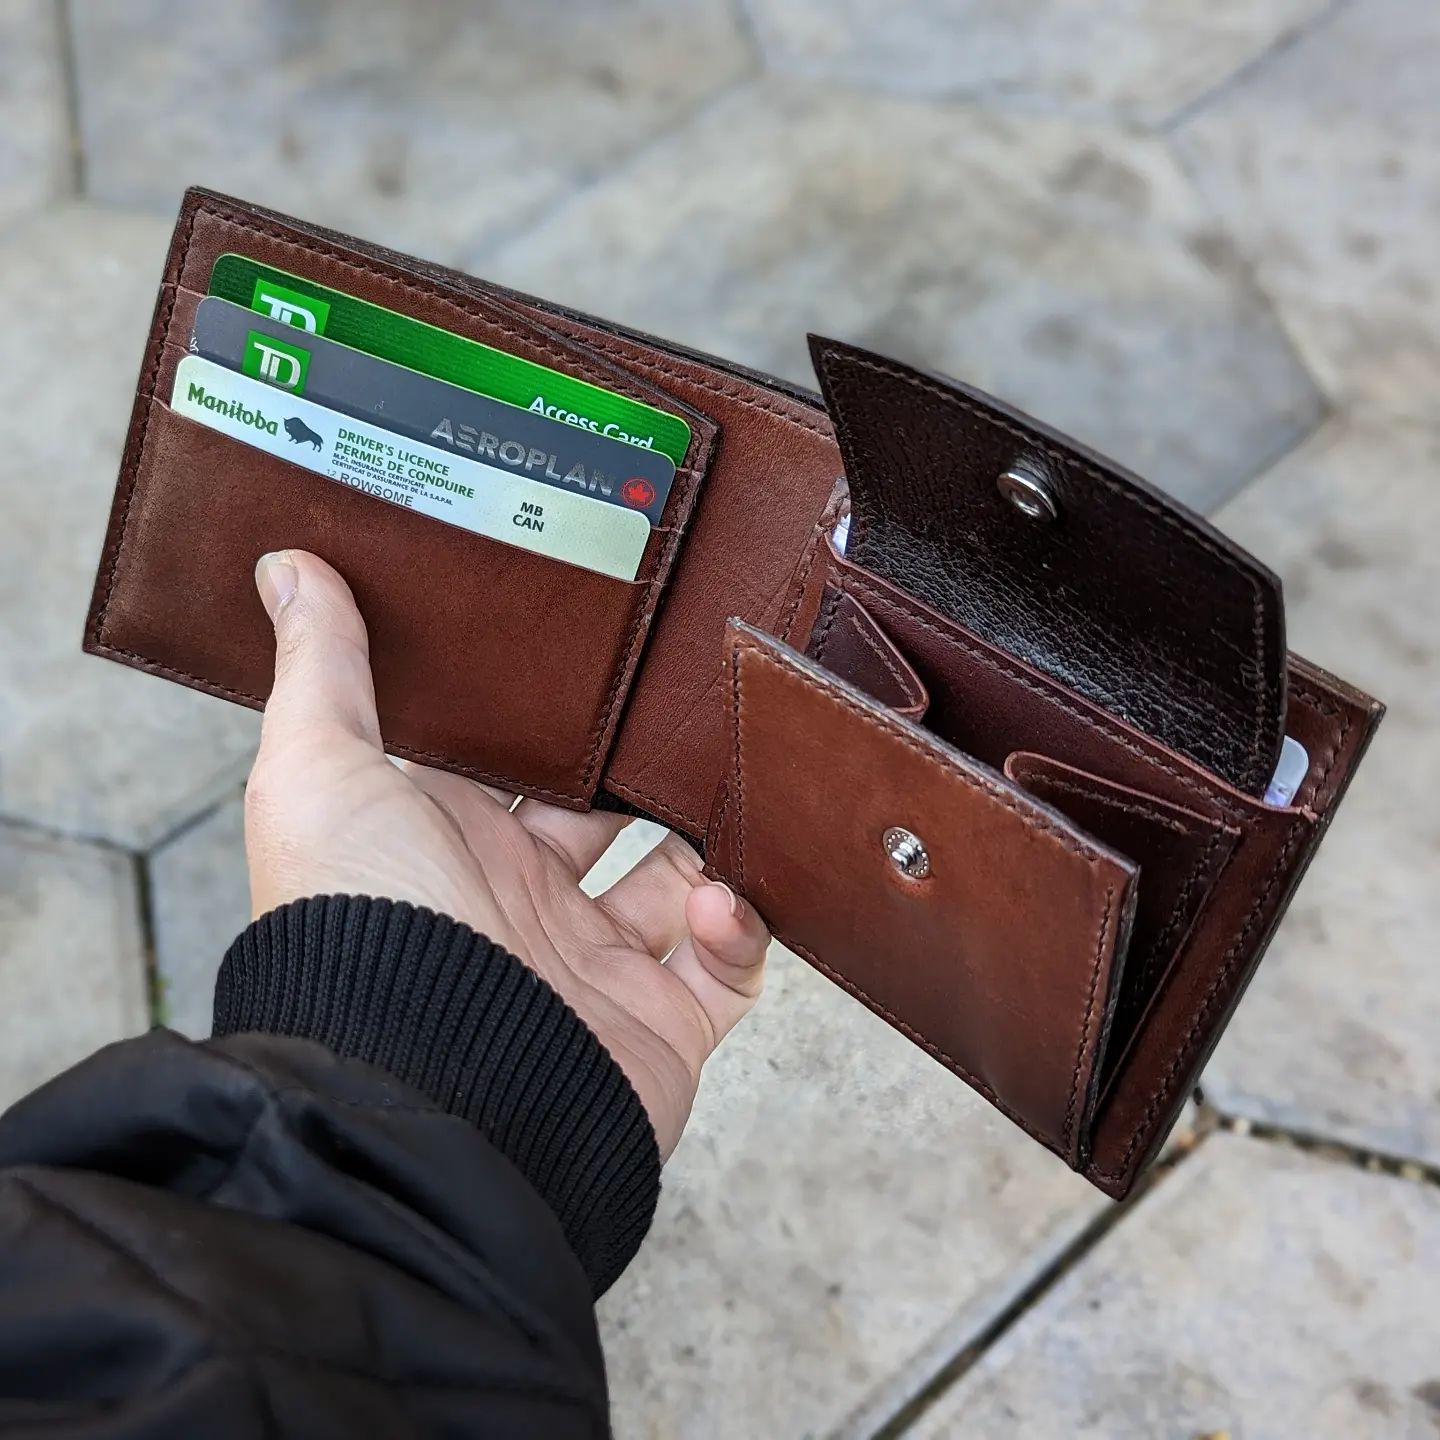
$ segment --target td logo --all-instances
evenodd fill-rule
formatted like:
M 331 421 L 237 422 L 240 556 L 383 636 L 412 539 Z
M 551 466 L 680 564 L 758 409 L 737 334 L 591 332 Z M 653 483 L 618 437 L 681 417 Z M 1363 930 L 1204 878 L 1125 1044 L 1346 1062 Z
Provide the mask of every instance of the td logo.
M 327 302 L 285 288 L 262 279 L 255 281 L 250 308 L 275 320 L 312 334 L 323 334 L 330 309 Z
M 249 330 L 242 360 L 242 371 L 246 375 L 298 394 L 303 394 L 310 357 L 309 352 L 301 346 Z

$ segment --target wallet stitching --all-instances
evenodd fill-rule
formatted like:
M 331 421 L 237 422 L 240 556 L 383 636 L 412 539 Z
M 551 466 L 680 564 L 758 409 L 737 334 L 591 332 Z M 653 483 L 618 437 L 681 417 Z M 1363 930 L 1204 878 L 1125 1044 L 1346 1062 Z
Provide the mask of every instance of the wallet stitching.
M 1090 462 L 1069 454 L 1030 431 L 989 412 L 964 397 L 941 386 L 866 357 L 851 354 L 846 361 L 931 395 L 943 404 L 962 409 L 987 426 L 997 428 L 1038 449 L 1064 467 L 1074 467 L 1089 475 L 1123 500 L 1132 501 L 1179 536 L 1186 543 L 1202 550 L 1250 587 L 1252 599 L 1252 628 L 1256 669 L 1263 676 L 1266 641 L 1265 617 L 1262 592 L 1258 579 L 1206 537 L 1191 530 L 1142 491 L 1128 487 Z M 837 424 L 872 470 L 881 470 L 868 443 L 857 439 L 855 431 L 843 417 L 842 383 L 830 385 Z M 1249 752 L 1252 763 L 1262 760 L 1262 737 L 1269 714 L 1269 696 L 1263 685 L 1256 693 L 1254 722 Z
M 1180 954 L 1178 950 L 1171 958 L 1171 962 L 1154 978 L 1155 988 L 1151 997 L 1147 1002 L 1147 1007 L 1156 1004 L 1169 989 L 1176 972 Z M 1237 853 L 1236 849 L 1232 846 L 1221 853 L 1210 871 L 1209 879 L 1212 891 L 1218 887 Z M 1193 918 L 1192 924 L 1198 924 L 1205 908 L 1201 905 Z M 1220 836 L 1229 835 L 1233 838 L 1237 832 L 1225 828 L 1215 840 L 1218 846 Z
M 1228 832 L 1223 828 L 1218 827 L 1212 831 L 1209 843 L 1196 859 L 1158 937 L 1152 947 L 1151 954 L 1143 960 L 1140 980 L 1147 989 L 1158 967 L 1175 941 L 1178 930 L 1202 875 L 1209 876 L 1213 885 L 1213 864 L 1216 852 Z
M 98 646 L 103 644 L 104 627 L 126 544 L 131 510 L 148 442 L 148 433 L 154 412 L 153 405 L 147 405 L 131 466 L 126 464 L 122 456 L 122 473 L 128 469 L 130 478 L 123 507 L 120 513 L 113 549 L 105 562 L 108 570 L 105 594 L 96 612 L 92 635 L 93 642 Z M 141 380 L 141 390 L 152 394 L 163 357 L 163 349 L 178 298 L 178 285 L 170 284 L 170 299 L 157 329 L 158 338 Z M 192 242 L 196 215 L 192 212 L 181 249 L 181 255 L 187 254 Z M 132 658 L 125 652 L 118 649 L 115 653 Z
M 378 267 L 369 256 L 360 263 L 347 258 L 336 249 L 307 235 L 303 244 L 287 237 L 282 230 L 203 206 L 195 211 L 245 231 L 265 235 L 285 250 L 324 254 L 342 268 L 420 295 L 449 309 L 495 327 L 503 335 L 522 341 L 590 379 L 625 394 L 643 405 L 652 403 L 635 385 L 616 384 L 608 372 L 602 378 L 594 366 L 586 364 L 583 356 L 531 332 L 512 328 L 475 302 L 454 297 Z M 625 641 L 623 657 L 616 670 L 581 777 L 577 793 L 561 792 L 582 801 L 591 785 L 600 762 L 600 751 L 612 719 L 625 676 L 629 672 L 642 636 L 642 624 L 653 612 L 652 600 L 679 543 L 681 533 L 677 528 L 666 538 L 647 586 L 647 600 L 638 607 Z M 687 500 L 694 489 L 696 469 L 688 463 L 678 471 L 689 479 L 685 494 Z
M 1121 1159 L 1113 1169 L 1094 1172 L 1102 1179 L 1114 1180 L 1124 1174 L 1136 1150 L 1173 1092 L 1175 1079 L 1185 1066 L 1194 1040 L 1206 1026 L 1214 1004 L 1227 987 L 1237 962 L 1244 954 L 1250 938 L 1273 892 L 1283 877 L 1303 836 L 1297 823 L 1271 870 L 1264 888 L 1248 913 L 1242 929 L 1227 950 L 1218 971 L 1213 978 L 1185 1036 L 1163 1075 L 1145 1111 L 1136 1125 Z
M 1079 1046 L 1061 1143 L 1041 1134 L 1000 1100 L 993 1090 L 955 1059 L 868 994 L 864 989 L 816 959 L 811 952 L 782 935 L 783 943 L 790 945 L 826 975 L 836 981 L 962 1077 L 1030 1135 L 1070 1162 L 1069 1134 L 1081 1068 L 1086 1050 L 1113 906 L 1114 885 L 1107 885 L 1105 908 L 1098 931 L 1086 1013 L 1080 1032 Z M 983 777 L 969 775 L 944 754 L 930 751 L 883 714 L 874 714 L 822 680 L 811 684 L 824 698 L 854 712 L 862 723 L 895 739 L 949 773 L 964 786 L 984 794 L 1013 812 L 1025 827 L 1044 834 L 1095 871 L 1098 860 L 1043 817 L 1029 814 L 1000 788 L 985 782 Z M 793 672 L 753 644 L 741 639 L 732 650 L 732 696 L 734 707 L 734 756 L 737 857 L 736 878 L 742 892 L 747 890 L 744 859 L 745 774 L 743 765 L 741 655 L 747 652 L 763 665 L 787 676 Z
M 742 891 L 746 890 L 744 838 L 745 805 L 744 794 L 744 774 L 742 762 L 743 734 L 743 711 L 741 707 L 741 689 L 740 664 L 743 645 L 737 644 L 731 654 L 734 751 L 736 837 L 736 874 Z
M 1353 714 L 1342 710 L 1312 690 L 1304 687 L 1303 682 L 1293 688 L 1302 700 L 1327 718 L 1336 718 L 1343 714 L 1344 722 L 1338 734 L 1332 740 L 1321 760 L 1312 786 L 1308 779 L 1302 787 L 1310 786 L 1312 800 L 1318 799 L 1323 791 L 1336 759 L 1342 751 L 1354 722 Z
M 855 613 L 851 612 L 846 615 L 840 626 L 841 630 L 848 628 L 858 643 L 880 666 L 900 691 L 908 693 L 909 685 L 904 675 L 872 633 L 863 627 Z M 814 658 L 821 660 L 831 636 L 829 624 L 825 632 L 820 639 Z
M 1216 998 L 1228 987 L 1236 963 L 1244 955 L 1249 938 L 1274 889 L 1287 869 L 1305 835 L 1297 819 L 1292 824 L 1290 836 L 1271 870 L 1266 886 L 1249 911 L 1241 931 L 1228 950 L 1180 1046 L 1135 1128 L 1120 1160 L 1112 1170 L 1095 1170 L 1100 1179 L 1115 1180 L 1124 1174 L 1136 1150 L 1158 1114 L 1170 1098 L 1176 1076 L 1184 1067 L 1195 1038 L 1206 1026 Z M 1347 716 L 1333 747 L 1326 757 L 1316 781 L 1317 792 L 1323 787 L 1352 727 L 1353 717 Z
M 148 671 L 181 682 L 186 682 L 208 693 L 250 703 L 263 709 L 266 702 L 264 697 L 223 685 L 211 679 L 165 665 L 146 655 L 97 641 L 95 648 L 98 652 L 109 657 L 135 662 Z M 517 788 L 517 782 L 511 778 L 459 763 L 450 757 L 398 741 L 386 741 L 386 751 L 405 757 L 437 762 L 450 770 L 476 780 L 488 782 L 504 788 Z M 540 795 L 557 800 L 576 800 L 584 797 L 535 785 L 518 786 L 524 793 Z
M 441 280 L 431 279 L 428 286 L 406 275 L 404 271 L 368 256 L 351 257 L 326 241 L 303 232 L 304 240 L 295 240 L 280 227 L 256 222 L 251 218 L 204 205 L 197 207 L 192 223 L 200 214 L 251 233 L 265 235 L 281 247 L 304 254 L 322 254 L 343 268 L 412 292 L 449 309 L 496 328 L 503 335 L 520 340 L 588 377 L 591 382 L 624 394 L 642 404 L 653 405 L 654 397 L 645 395 L 633 381 L 616 383 L 615 377 L 586 362 L 584 354 L 529 329 L 521 330 L 508 325 L 474 296 L 450 293 Z M 681 466 L 681 473 L 694 474 L 692 466 Z M 499 308 L 500 302 L 492 301 L 490 305 Z M 189 241 L 187 237 L 186 254 L 188 259 Z
M 1159 962 L 1173 942 L 1174 935 L 1202 873 L 1210 871 L 1215 852 L 1222 839 L 1235 833 L 1228 828 L 1212 822 L 1190 827 L 1174 815 L 1162 814 L 1149 797 L 1135 796 L 1128 800 L 1097 790 L 1086 790 L 1075 782 L 1039 773 L 1025 782 L 1032 785 L 1037 781 L 1058 792 L 1069 794 L 1118 811 L 1148 819 L 1188 839 L 1208 830 L 1209 842 L 1195 859 L 1162 928 L 1147 955 L 1142 957 L 1140 973 L 1135 977 L 1142 988 L 1147 988 Z
M 1031 776 L 1025 783 L 1032 786 L 1037 782 L 1058 793 L 1068 794 L 1122 813 L 1145 818 L 1187 839 L 1199 834 L 1199 827 L 1188 827 L 1176 817 L 1163 814 L 1145 802 L 1145 797 L 1134 797 L 1128 800 L 1097 790 L 1088 790 L 1069 780 L 1042 774 Z M 1209 828 L 1210 843 L 1194 862 L 1150 956 L 1146 958 L 1145 968 L 1140 977 L 1142 981 L 1150 974 L 1152 957 L 1162 951 L 1177 921 L 1181 907 L 1187 899 L 1201 869 L 1212 855 L 1223 829 L 1212 824 Z
M 921 614 L 908 610 L 886 594 L 874 588 L 854 571 L 840 574 L 842 588 L 860 590 L 869 602 L 913 621 L 929 632 L 961 649 L 985 668 L 1003 673 L 1023 688 L 1053 703 L 1087 728 L 1106 735 L 1141 761 L 1159 768 L 1203 801 L 1216 805 L 1231 819 L 1240 822 L 1242 818 L 1227 797 L 1208 791 L 1194 778 L 1177 769 L 1161 758 L 1148 754 L 1100 717 L 1091 716 L 1072 706 L 1066 698 L 1026 676 L 1000 656 L 989 654 L 961 634 L 944 630 Z
M 819 422 L 811 421 L 738 390 L 729 389 L 700 376 L 691 374 L 650 355 L 638 355 L 613 342 L 597 338 L 587 330 L 583 343 L 625 362 L 684 383 L 691 384 L 710 393 L 762 411 L 827 440 L 831 438 L 828 427 Z
M 1086 1007 L 1077 1048 L 1070 1093 L 1062 1129 L 1062 1140 L 1067 1154 L 1073 1151 L 1071 1140 L 1075 1109 L 1081 1083 L 1081 1068 L 1088 1050 L 1100 974 L 1109 936 L 1114 894 L 1114 885 L 1107 885 L 1104 910 L 1097 939 Z
M 810 576 L 817 558 L 821 552 L 822 546 L 821 538 L 826 528 L 822 522 L 813 527 L 811 542 L 808 554 L 800 571 L 795 587 L 794 597 L 787 608 L 779 630 L 780 635 L 788 642 L 793 638 L 791 632 L 796 620 L 807 589 Z
M 664 802 L 622 782 L 607 778 L 606 787 L 620 797 L 648 807 L 658 816 L 672 824 L 691 829 L 700 829 L 701 823 L 698 817 L 687 815 L 670 807 Z
M 1014 813 L 1026 826 L 1046 835 L 1062 848 L 1094 868 L 1098 858 L 1041 813 L 1034 813 L 1016 797 L 983 775 L 967 772 L 941 751 L 929 748 L 885 714 L 874 712 L 857 703 L 824 680 L 820 679 L 811 683 L 834 703 L 852 711 L 865 723 L 886 733 L 926 759 L 938 764 L 968 788 L 981 792 Z M 742 642 L 735 648 L 753 653 L 761 663 L 784 674 L 793 673 L 784 665 L 758 649 L 753 643 Z M 737 660 L 735 697 L 738 709 L 741 693 Z
M 1341 707 L 1309 686 L 1304 681 L 1292 680 L 1291 685 L 1292 692 L 1307 702 L 1310 707 L 1327 718 L 1339 718 L 1344 712 Z
M 909 687 L 905 677 L 872 633 L 864 629 L 853 613 L 847 615 L 842 627 L 848 626 L 861 646 L 879 663 L 887 675 L 901 692 L 908 692 Z
M 829 601 L 823 606 L 823 617 L 815 642 L 814 659 L 822 659 L 841 600 L 845 598 L 842 591 L 837 587 Z
M 324 254 L 345 269 L 356 271 L 429 297 L 443 305 L 495 326 L 502 334 L 527 341 L 548 356 L 564 358 L 564 362 L 584 374 L 594 374 L 593 368 L 543 338 L 509 328 L 483 311 L 399 277 L 352 262 L 319 241 L 300 244 L 278 230 L 255 224 L 206 206 L 198 206 L 191 214 L 179 252 L 176 282 L 170 284 L 171 298 L 158 324 L 154 352 L 140 387 L 149 402 L 130 473 L 130 482 L 120 515 L 115 545 L 107 563 L 106 591 L 96 614 L 92 635 L 95 646 L 114 656 L 140 662 L 173 679 L 187 681 L 225 695 L 263 705 L 264 698 L 164 664 L 152 658 L 105 642 L 105 623 L 128 539 L 131 510 L 148 444 L 148 435 L 156 398 L 153 393 L 181 286 L 177 282 L 192 248 L 195 225 L 201 215 L 268 237 L 289 251 Z M 600 751 L 642 635 L 642 622 L 653 613 L 654 594 L 677 548 L 682 531 L 674 528 L 658 554 L 654 573 L 646 584 L 647 598 L 638 608 L 624 641 L 624 656 L 617 667 L 577 789 L 561 791 L 541 786 L 519 787 L 555 799 L 585 800 L 601 758 Z M 514 787 L 516 780 L 459 764 L 440 754 L 397 742 L 393 748 L 445 764 L 466 775 Z M 651 403 L 636 388 L 613 384 L 607 375 L 606 384 L 642 403 Z M 694 487 L 697 470 L 688 463 L 677 471 L 691 482 L 685 492 L 687 500 Z
M 865 629 L 858 619 L 859 608 L 851 597 L 845 596 L 837 586 L 835 599 L 831 604 L 813 651 L 813 658 L 817 661 L 824 660 L 841 599 L 851 598 L 852 610 L 846 616 L 840 627 L 848 626 L 862 648 L 877 661 L 902 695 L 909 695 L 911 688 L 908 679 L 872 632 Z M 916 703 L 912 700 L 905 700 L 904 705 L 913 708 Z
M 1038 783 L 1058 792 L 1076 796 L 1124 813 L 1143 817 L 1188 838 L 1196 834 L 1199 827 L 1188 827 L 1176 817 L 1164 814 L 1147 802 L 1149 797 L 1136 796 L 1127 800 L 1102 791 L 1084 789 L 1078 783 L 1043 772 L 1030 771 L 1023 783 L 1030 785 Z

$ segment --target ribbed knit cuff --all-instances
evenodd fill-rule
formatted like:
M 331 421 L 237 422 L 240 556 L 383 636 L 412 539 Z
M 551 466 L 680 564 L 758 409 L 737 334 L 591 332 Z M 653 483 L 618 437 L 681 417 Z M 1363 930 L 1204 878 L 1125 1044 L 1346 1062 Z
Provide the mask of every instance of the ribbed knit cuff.
M 237 937 L 224 958 L 215 989 L 214 1035 L 257 1031 L 316 1040 L 338 1054 L 375 1064 L 424 1094 L 445 1110 L 470 1121 L 521 1171 L 555 1213 L 598 1294 L 607 1289 L 636 1252 L 651 1222 L 659 1193 L 659 1154 L 652 1126 L 633 1087 L 603 1045 L 554 990 L 518 959 L 459 922 L 407 904 L 359 897 L 329 896 L 294 902 L 262 916 Z

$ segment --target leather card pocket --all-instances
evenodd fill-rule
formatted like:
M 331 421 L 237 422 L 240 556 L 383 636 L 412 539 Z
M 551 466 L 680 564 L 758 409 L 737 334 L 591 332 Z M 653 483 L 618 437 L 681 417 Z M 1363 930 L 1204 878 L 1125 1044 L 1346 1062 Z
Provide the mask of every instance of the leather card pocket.
M 718 434 L 711 422 L 497 301 L 463 295 L 402 257 L 361 255 L 334 239 L 193 191 L 182 209 L 152 327 L 86 630 L 86 649 L 258 709 L 268 695 L 274 646 L 249 576 L 260 553 L 281 548 L 311 549 L 335 565 L 351 585 L 367 622 L 382 732 L 394 752 L 572 807 L 588 806 L 600 781 L 661 595 L 673 566 Z M 165 404 L 211 264 L 226 249 L 240 252 L 649 403 L 685 413 L 693 438 L 632 584 L 518 549 L 365 495 L 177 415 Z
M 587 803 L 596 785 L 657 588 L 650 582 L 625 582 L 517 549 L 373 498 L 185 418 L 155 398 L 148 404 L 140 455 L 120 540 L 101 570 L 86 634 L 86 649 L 256 708 L 263 707 L 272 680 L 274 640 L 250 578 L 254 560 L 267 550 L 308 549 L 326 558 L 348 580 L 367 625 L 382 733 L 391 752 L 575 807 Z
M 817 663 L 888 708 L 910 720 L 922 720 L 929 701 L 923 682 L 881 627 L 857 601 L 836 586 L 827 584 L 823 592 L 821 607 L 807 652 Z
M 1136 912 L 1122 981 L 1117 997 L 1104 1069 L 1107 1075 L 1117 1070 L 1127 1047 L 1215 887 L 1240 838 L 1239 828 L 1039 755 L 1016 752 L 1006 761 L 1005 775 L 1139 866 Z
M 723 802 L 717 805 L 708 842 L 709 863 L 755 905 L 781 940 L 928 1051 L 1073 1166 L 1082 1162 L 1112 1001 L 1131 923 L 1136 868 L 1036 800 L 752 627 L 733 622 L 727 637 L 730 765 Z M 902 849 L 898 830 L 908 831 L 921 851 Z

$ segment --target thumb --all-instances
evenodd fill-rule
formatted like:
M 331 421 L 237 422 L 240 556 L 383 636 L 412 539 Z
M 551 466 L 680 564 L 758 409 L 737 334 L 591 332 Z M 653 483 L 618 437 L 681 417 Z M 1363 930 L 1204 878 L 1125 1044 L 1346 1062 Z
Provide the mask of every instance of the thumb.
M 329 564 L 305 551 L 281 551 L 262 555 L 255 569 L 256 585 L 277 637 L 275 677 L 262 728 L 261 752 L 283 742 L 337 729 L 381 748 L 365 626 L 347 583 Z

